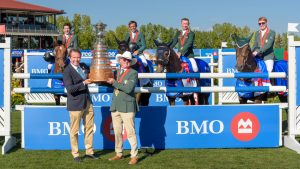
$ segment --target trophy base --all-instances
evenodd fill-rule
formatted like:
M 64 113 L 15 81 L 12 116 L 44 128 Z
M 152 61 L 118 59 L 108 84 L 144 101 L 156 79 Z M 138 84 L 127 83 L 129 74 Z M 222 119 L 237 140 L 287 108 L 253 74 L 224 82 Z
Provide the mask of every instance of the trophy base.
M 89 75 L 89 79 L 94 83 L 105 83 L 107 82 L 108 78 L 113 78 L 113 74 L 111 70 L 106 70 L 104 71 L 92 71 Z
M 99 86 L 104 86 L 111 87 L 111 84 L 108 83 L 103 81 L 92 81 L 92 83 L 94 83 L 98 85 Z

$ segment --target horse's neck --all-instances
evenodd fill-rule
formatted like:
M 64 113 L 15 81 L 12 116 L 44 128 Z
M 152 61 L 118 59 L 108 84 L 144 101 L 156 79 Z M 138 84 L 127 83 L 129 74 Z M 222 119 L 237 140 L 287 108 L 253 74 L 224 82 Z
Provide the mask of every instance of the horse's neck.
M 252 53 L 250 47 L 248 47 L 249 52 L 248 57 L 249 58 L 251 59 L 251 63 L 250 64 L 252 65 L 253 69 L 254 72 L 257 68 L 258 66 L 258 62 L 257 64 L 255 57 L 252 56 Z
M 169 58 L 170 59 L 169 62 L 167 69 L 168 73 L 169 72 L 175 73 L 182 72 L 181 62 L 180 58 L 178 58 L 177 54 L 173 51 L 175 50 L 171 50 Z

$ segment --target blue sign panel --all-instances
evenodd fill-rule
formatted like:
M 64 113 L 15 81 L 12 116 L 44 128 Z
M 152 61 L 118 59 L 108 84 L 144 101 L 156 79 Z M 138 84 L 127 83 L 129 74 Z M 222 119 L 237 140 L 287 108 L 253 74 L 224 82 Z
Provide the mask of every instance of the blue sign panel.
M 227 105 L 225 106 L 180 106 L 170 107 L 163 106 L 141 107 L 141 111 L 136 114 L 135 126 L 138 140 L 139 147 L 153 147 L 157 149 L 180 148 L 233 148 L 268 147 L 276 147 L 280 146 L 280 114 L 278 105 Z M 70 149 L 69 136 L 69 114 L 65 107 L 58 107 L 50 106 L 46 107 L 40 106 L 31 106 L 24 109 L 24 133 L 25 149 Z M 93 108 L 95 112 L 94 141 L 94 149 L 114 149 L 114 134 L 110 116 L 109 107 L 96 107 Z M 83 127 L 80 128 L 79 135 L 79 143 L 80 149 L 84 149 L 83 140 Z M 124 135 L 125 149 L 130 149 L 126 134 Z
M 2 47 L 0 50 L 0 70 L 1 68 L 0 73 L 0 107 L 3 107 L 4 105 L 4 50 Z
M 300 80 L 297 80 L 296 83 L 296 105 L 299 106 L 300 104 L 300 97 L 297 91 L 300 91 Z M 299 63 L 300 63 L 300 47 L 296 47 L 296 63 Z M 296 79 L 299 79 L 298 76 L 300 73 L 300 68 L 299 64 L 297 64 L 296 67 Z
M 24 50 L 20 49 L 16 50 L 11 50 L 11 57 L 14 58 L 21 58 L 24 54 Z
M 234 55 L 227 55 L 223 56 L 223 73 L 233 73 L 237 72 L 236 67 L 236 56 Z M 224 79 L 223 80 L 223 86 L 235 86 L 236 84 L 236 79 L 234 78 L 226 78 Z M 222 52 L 235 52 L 228 49 L 223 49 Z
M 49 63 L 44 60 L 42 54 L 41 56 L 31 55 L 29 54 L 27 57 L 28 64 L 27 65 L 28 70 L 27 68 L 28 73 L 36 73 L 34 74 L 48 73 L 48 67 L 50 66 Z M 28 82 L 28 87 L 48 87 L 48 79 L 29 79 Z

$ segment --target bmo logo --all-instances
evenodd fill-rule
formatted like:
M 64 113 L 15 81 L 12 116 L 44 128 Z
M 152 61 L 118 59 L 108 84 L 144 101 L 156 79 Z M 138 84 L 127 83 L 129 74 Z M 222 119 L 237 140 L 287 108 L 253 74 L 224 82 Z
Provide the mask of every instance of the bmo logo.
M 254 114 L 247 112 L 241 112 L 233 118 L 230 128 L 232 133 L 235 138 L 241 141 L 250 141 L 254 139 L 258 134 L 260 129 L 260 124 L 257 118 Z
M 105 137 L 109 140 L 113 142 L 115 142 L 115 137 L 114 130 L 112 122 L 112 120 L 111 116 L 109 116 L 105 119 L 103 129 L 103 133 L 104 137 Z M 123 127 L 121 128 L 123 128 L 122 132 L 123 136 L 123 141 L 127 140 L 127 135 L 124 124 Z

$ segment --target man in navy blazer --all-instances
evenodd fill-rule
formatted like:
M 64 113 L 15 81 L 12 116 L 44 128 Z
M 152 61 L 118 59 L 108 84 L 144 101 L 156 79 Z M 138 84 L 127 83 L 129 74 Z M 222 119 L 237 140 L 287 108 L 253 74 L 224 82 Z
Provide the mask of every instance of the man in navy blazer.
M 81 58 L 81 52 L 77 49 L 71 49 L 69 54 L 70 58 L 70 64 L 65 67 L 63 74 L 63 79 L 64 85 L 67 90 L 67 109 L 70 114 L 70 138 L 72 153 L 75 162 L 81 162 L 81 158 L 79 157 L 78 144 L 78 133 L 79 131 L 81 118 L 83 119 L 84 131 L 84 138 L 85 146 L 86 150 L 85 157 L 93 159 L 97 159 L 99 157 L 94 156 L 93 145 L 93 140 L 94 114 L 91 99 L 87 85 L 91 83 L 90 79 L 87 79 L 88 69 L 81 66 L 80 62 Z

